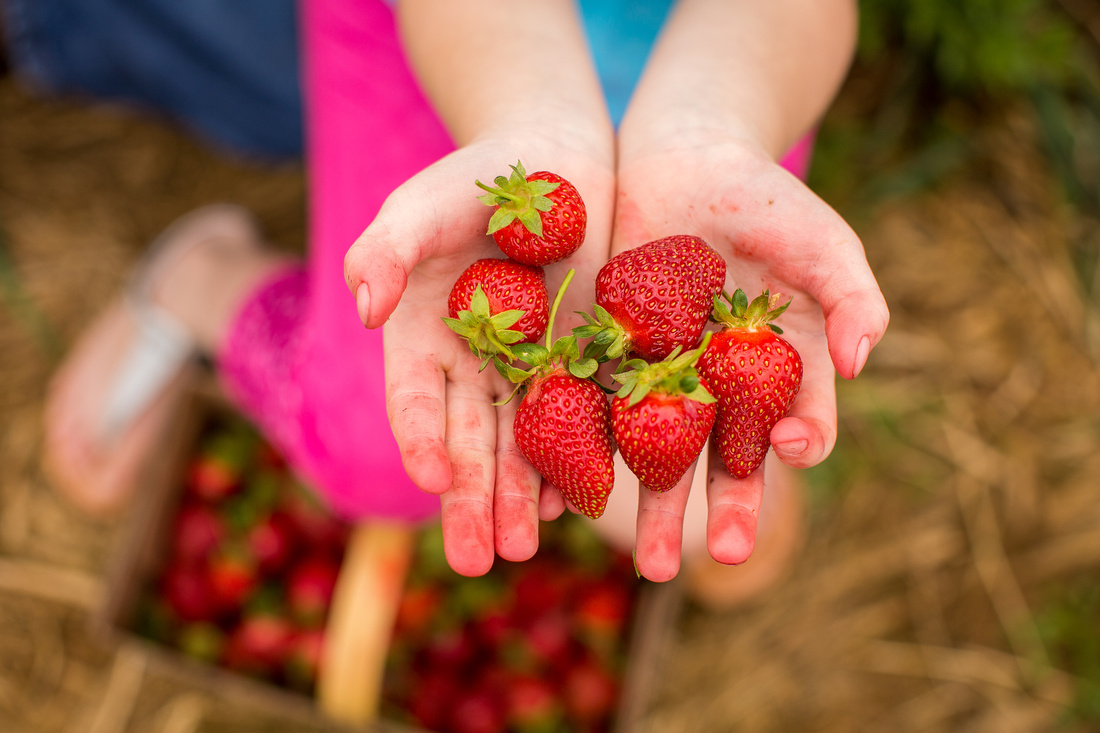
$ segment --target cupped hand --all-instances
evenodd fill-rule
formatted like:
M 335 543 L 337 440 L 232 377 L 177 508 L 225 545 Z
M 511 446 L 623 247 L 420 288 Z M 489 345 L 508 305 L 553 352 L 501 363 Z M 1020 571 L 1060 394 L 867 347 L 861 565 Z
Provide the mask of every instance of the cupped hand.
M 722 254 L 727 263 L 726 291 L 742 288 L 750 298 L 766 289 L 794 300 L 777 323 L 804 361 L 803 384 L 788 416 L 775 425 L 770 437 L 775 457 L 796 469 L 816 465 L 830 453 L 836 438 L 835 375 L 854 379 L 886 329 L 889 318 L 887 307 L 865 257 L 860 239 L 836 212 L 756 145 L 716 133 L 709 138 L 694 137 L 690 144 L 635 149 L 620 159 L 612 254 L 667 235 L 689 234 L 701 237 Z M 730 565 L 745 561 L 753 549 L 763 489 L 763 466 L 744 480 L 730 475 L 713 448 L 701 465 L 707 464 L 707 548 L 714 559 Z M 636 561 L 640 573 L 653 580 L 669 579 L 679 570 L 684 512 L 692 477 L 690 473 L 666 495 L 641 489 L 636 534 Z
M 422 171 L 391 194 L 375 219 L 347 252 L 344 271 L 363 323 L 369 328 L 384 327 L 387 412 L 408 475 L 421 490 L 440 495 L 445 554 L 454 571 L 471 576 L 488 572 L 496 553 L 507 560 L 527 560 L 537 549 L 539 519 L 556 517 L 564 506 L 556 490 L 544 488 L 540 477 L 521 455 L 513 440 L 512 425 L 517 399 L 499 406 L 514 390 L 491 366 L 479 372 L 481 362 L 463 341 L 443 323 L 449 294 L 458 275 L 478 258 L 505 256 L 485 233 L 492 210 L 479 201 L 475 179 L 488 183 L 521 159 L 528 172 L 550 169 L 576 185 L 589 214 L 585 244 L 575 254 L 545 269 L 551 299 L 569 269 L 577 271 L 554 324 L 554 336 L 566 335 L 577 323 L 574 311 L 588 309 L 593 299 L 592 285 L 597 271 L 608 258 L 614 187 L 610 138 L 605 149 L 584 151 L 571 144 L 555 144 L 549 136 L 530 134 L 511 140 L 482 140 L 467 145 Z

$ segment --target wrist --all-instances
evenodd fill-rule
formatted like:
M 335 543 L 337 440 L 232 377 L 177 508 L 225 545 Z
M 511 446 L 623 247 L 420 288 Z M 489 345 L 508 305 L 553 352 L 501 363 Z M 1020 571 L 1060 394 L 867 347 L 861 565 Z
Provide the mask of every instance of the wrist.
M 628 110 L 619 129 L 618 154 L 620 164 L 648 155 L 675 150 L 701 149 L 718 145 L 739 147 L 755 156 L 776 160 L 785 152 L 785 134 L 767 134 L 774 130 L 758 119 L 738 115 L 733 111 L 687 105 L 682 107 L 651 112 L 641 109 Z
M 499 151 L 508 150 L 524 162 L 530 172 L 556 161 L 572 161 L 574 165 L 582 164 L 595 175 L 613 175 L 615 163 L 615 143 L 614 130 L 608 119 L 587 118 L 579 114 L 570 114 L 565 108 L 553 109 L 544 105 L 537 107 L 525 107 L 506 117 L 495 118 L 471 134 L 465 145 L 469 147 L 479 146 Z

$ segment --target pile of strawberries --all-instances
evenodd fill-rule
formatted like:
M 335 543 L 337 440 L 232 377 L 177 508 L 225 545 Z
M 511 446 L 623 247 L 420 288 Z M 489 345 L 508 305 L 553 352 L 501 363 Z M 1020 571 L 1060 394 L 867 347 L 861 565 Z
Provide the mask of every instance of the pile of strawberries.
M 172 521 L 165 564 L 145 602 L 139 630 L 158 640 L 173 645 L 189 656 L 306 692 L 313 690 L 325 641 L 324 626 L 348 536 L 349 526 L 330 515 L 290 474 L 279 455 L 241 419 L 211 424 L 187 467 L 180 504 Z
M 521 733 L 553 730 L 608 731 L 618 703 L 638 580 L 631 571 L 632 558 L 607 549 L 585 522 L 569 520 L 548 525 L 541 534 L 539 554 L 526 563 L 497 562 L 487 575 L 473 579 L 457 576 L 446 563 L 439 524 L 419 532 L 419 543 L 400 602 L 386 668 L 383 708 L 387 718 L 415 723 L 442 733 Z M 307 694 L 313 694 L 324 648 L 326 616 L 350 532 L 349 525 L 333 517 L 291 474 L 277 452 L 242 417 L 221 413 L 208 423 L 187 466 L 179 502 L 169 526 L 164 563 L 142 599 L 136 630 L 191 657 Z
M 638 586 L 629 557 L 610 553 L 579 519 L 551 524 L 542 534 L 538 555 L 524 563 L 497 562 L 487 575 L 476 578 L 460 578 L 446 568 L 439 531 L 423 535 L 423 549 L 400 606 L 384 691 L 384 711 L 388 718 L 406 721 L 440 733 L 545 733 L 549 731 L 597 732 L 610 730 L 619 701 L 635 592 Z
M 742 289 L 725 294 L 726 264 L 722 257 L 700 238 L 683 233 L 646 243 L 612 257 L 597 274 L 592 312 L 584 312 L 585 325 L 556 340 L 552 336 L 557 307 L 574 273 L 570 270 L 552 303 L 547 293 L 544 267 L 574 254 L 584 241 L 588 214 L 576 188 L 562 177 L 544 170 L 528 175 L 518 161 L 509 177 L 497 176 L 494 187 L 476 182 L 485 192 L 480 201 L 495 208 L 487 229 L 507 258 L 479 259 L 460 275 L 453 287 L 444 321 L 463 338 L 485 367 L 490 363 L 524 393 L 514 419 L 515 441 L 525 457 L 578 511 L 594 519 L 602 514 L 614 482 L 613 457 L 617 449 L 644 487 L 665 492 L 680 483 L 710 436 L 730 473 L 744 479 L 760 467 L 769 448 L 771 428 L 788 413 L 802 382 L 802 360 L 773 321 L 789 307 L 766 290 L 750 301 Z M 617 389 L 606 387 L 597 376 L 603 364 L 609 368 Z M 710 321 L 719 327 L 707 332 Z

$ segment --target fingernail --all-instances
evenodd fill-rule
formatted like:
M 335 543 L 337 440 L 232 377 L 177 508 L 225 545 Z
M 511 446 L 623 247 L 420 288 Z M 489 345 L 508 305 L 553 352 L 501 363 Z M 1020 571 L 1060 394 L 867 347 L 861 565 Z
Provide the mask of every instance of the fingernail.
M 784 458 L 796 458 L 805 452 L 808 447 L 808 441 L 804 440 L 796 440 L 777 444 L 774 447 L 777 453 Z
M 355 297 L 359 316 L 364 325 L 369 324 L 370 318 L 370 292 L 367 283 L 363 282 L 358 285 L 355 292 Z
M 869 355 L 870 347 L 870 340 L 868 336 L 863 336 L 857 347 L 853 371 L 853 378 L 859 375 L 865 365 Z

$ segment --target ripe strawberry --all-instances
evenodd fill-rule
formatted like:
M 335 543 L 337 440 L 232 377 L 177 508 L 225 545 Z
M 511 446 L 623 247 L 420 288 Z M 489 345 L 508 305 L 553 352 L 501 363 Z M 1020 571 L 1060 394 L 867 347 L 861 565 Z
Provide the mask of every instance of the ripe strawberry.
M 698 371 L 707 381 L 718 400 L 717 417 L 713 431 L 719 453 L 728 470 L 737 477 L 745 478 L 761 465 L 770 445 L 770 433 L 775 424 L 788 413 L 801 385 L 804 366 L 798 353 L 787 341 L 777 335 L 781 330 L 771 322 L 786 310 L 789 304 L 776 305 L 777 299 L 766 291 L 749 303 L 746 294 L 740 288 L 729 300 L 728 306 L 721 298 L 715 298 L 714 319 L 724 327 L 714 335 L 699 361 Z
M 299 623 L 308 627 L 319 626 L 323 624 L 328 611 L 339 574 L 339 566 L 333 559 L 324 555 L 317 555 L 303 559 L 290 569 L 286 582 L 287 605 L 291 616 Z
M 707 383 L 696 371 L 694 365 L 706 347 L 709 335 L 698 349 L 681 355 L 677 346 L 666 360 L 652 364 L 636 358 L 625 363 L 626 370 L 612 376 L 623 385 L 611 402 L 613 435 L 627 465 L 645 487 L 661 492 L 671 489 L 685 474 L 698 457 L 715 422 L 716 401 L 709 391 Z
M 527 391 L 517 409 L 514 424 L 515 440 L 523 455 L 546 480 L 555 486 L 570 503 L 591 519 L 602 515 L 614 481 L 613 453 L 608 402 L 601 388 L 591 380 L 577 377 L 559 365 L 550 371 L 533 377 L 527 384 Z
M 531 731 L 555 731 L 563 729 L 564 708 L 559 698 L 558 691 L 550 681 L 533 674 L 518 676 L 511 680 L 506 690 L 507 698 L 507 720 L 511 729 L 522 732 Z
M 186 489 L 192 495 L 209 502 L 218 502 L 239 491 L 254 455 L 257 436 L 248 426 L 222 426 L 215 432 L 204 437 L 197 454 L 192 458 L 188 467 Z
M 295 530 L 289 518 L 283 513 L 276 511 L 262 516 L 246 531 L 245 541 L 250 551 L 257 561 L 260 573 L 267 575 L 273 574 L 284 568 L 295 550 Z
M 238 491 L 241 486 L 241 468 L 221 456 L 210 454 L 200 455 L 191 460 L 187 469 L 186 488 L 189 494 L 206 501 L 217 502 Z
M 278 614 L 266 612 L 246 613 L 238 625 L 231 630 L 225 644 L 222 656 L 222 663 L 228 668 L 248 674 L 259 676 L 267 676 L 280 671 L 285 661 L 295 629 L 288 620 Z
M 177 561 L 167 567 L 160 578 L 160 593 L 176 616 L 181 620 L 189 622 L 212 620 L 219 614 L 220 606 L 207 577 L 199 567 Z
M 283 666 L 283 671 L 288 683 L 292 688 L 305 691 L 311 690 L 316 682 L 321 665 L 325 642 L 325 629 L 296 629 L 292 633 L 287 645 Z
M 408 586 L 403 593 L 399 604 L 395 621 L 395 635 L 416 638 L 429 629 L 433 621 L 439 616 L 444 594 L 441 586 L 425 584 Z
M 721 292 L 725 277 L 725 264 L 721 256 L 698 237 L 677 235 L 656 240 L 616 255 L 603 266 L 597 275 L 595 317 L 582 313 L 588 324 L 573 331 L 578 338 L 593 338 L 593 342 L 609 359 L 631 354 L 653 361 L 664 359 L 678 346 L 683 350 L 695 349 L 710 315 L 714 296 Z
M 235 611 L 243 606 L 260 584 L 260 577 L 257 561 L 246 548 L 234 543 L 227 543 L 209 558 L 206 569 L 208 582 L 215 600 L 220 608 L 225 611 Z
M 448 730 L 458 733 L 505 733 L 506 726 L 504 702 L 496 691 L 475 689 L 457 699 L 451 712 Z
M 619 638 L 624 630 L 631 612 L 632 602 L 630 591 L 626 585 L 618 581 L 615 575 L 591 581 L 579 590 L 575 605 L 573 609 L 574 622 L 581 636 L 589 641 L 602 640 L 610 641 Z
M 499 248 L 512 259 L 525 264 L 545 266 L 563 259 L 577 250 L 584 241 L 587 221 L 586 209 L 577 189 L 569 182 L 557 174 L 542 171 L 527 175 L 521 162 L 517 161 L 509 178 L 500 175 L 493 180 L 497 187 L 490 187 L 477 180 L 476 185 L 488 192 L 478 198 L 487 205 L 498 207 L 491 218 L 487 233 L 492 235 Z
M 461 692 L 459 679 L 449 667 L 430 668 L 418 678 L 410 690 L 411 698 L 408 703 L 409 713 L 420 725 L 431 730 L 440 730 L 444 728 Z
M 488 258 L 476 261 L 461 274 L 454 284 L 448 302 L 449 318 L 442 319 L 450 328 L 467 340 L 474 354 L 485 360 L 496 354 L 503 354 L 511 358 L 509 345 L 521 342 L 535 342 L 543 335 L 548 321 L 549 303 L 542 267 L 524 265 L 513 260 Z
M 198 562 L 204 560 L 222 543 L 227 534 L 227 528 L 224 519 L 208 505 L 188 500 L 180 508 L 175 517 L 172 530 L 172 550 L 175 557 L 186 562 Z
M 614 481 L 613 456 L 614 451 L 608 402 L 600 386 L 590 378 L 599 367 L 595 359 L 581 358 L 576 338 L 570 335 L 552 342 L 552 325 L 560 300 L 575 272 L 570 270 L 556 296 L 546 334 L 547 347 L 536 344 L 518 344 L 516 350 L 517 357 L 531 365 L 530 369 L 522 370 L 494 359 L 497 369 L 504 377 L 526 389 L 513 423 L 514 438 L 521 452 L 531 465 L 583 514 L 594 519 L 602 515 Z
M 578 726 L 593 727 L 611 714 L 619 694 L 619 682 L 610 671 L 594 659 L 581 659 L 567 672 L 564 682 L 563 696 L 568 713 Z

